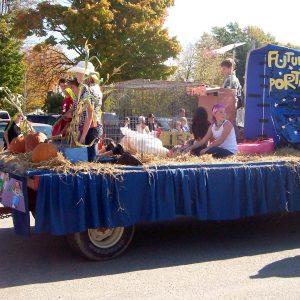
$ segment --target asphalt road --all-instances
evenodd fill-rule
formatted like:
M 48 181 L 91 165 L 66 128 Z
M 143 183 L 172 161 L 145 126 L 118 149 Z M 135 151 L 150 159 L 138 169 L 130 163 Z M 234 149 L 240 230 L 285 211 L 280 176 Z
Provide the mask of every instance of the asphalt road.
M 34 235 L 29 238 L 18 237 L 14 234 L 11 220 L 0 220 L 0 299 L 162 299 L 300 299 L 300 214 L 287 215 L 287 216 L 263 218 L 235 222 L 203 223 L 189 219 L 180 219 L 175 222 L 167 223 L 145 224 L 138 226 L 133 242 L 125 254 L 114 260 L 103 262 L 90 262 L 72 253 L 63 237 L 56 237 L 45 235 Z

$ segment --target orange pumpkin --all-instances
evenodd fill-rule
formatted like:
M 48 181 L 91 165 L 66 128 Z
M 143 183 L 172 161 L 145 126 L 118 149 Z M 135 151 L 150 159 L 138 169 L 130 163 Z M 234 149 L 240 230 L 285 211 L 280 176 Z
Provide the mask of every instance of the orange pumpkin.
M 45 142 L 45 141 L 47 138 L 47 137 L 44 133 L 40 132 L 35 133 L 33 132 L 29 132 L 25 137 L 25 148 L 26 152 L 30 152 L 30 151 L 34 150 L 35 147 L 39 144 Z
M 57 157 L 58 153 L 57 147 L 53 144 L 47 143 L 40 143 L 40 144 L 36 146 L 32 152 L 32 162 L 35 163 L 36 163 L 49 160 L 50 159 Z
M 23 135 L 21 135 L 19 136 L 14 138 L 11 142 L 9 146 L 9 151 L 12 153 L 16 154 L 20 153 L 24 153 L 25 151 L 25 139 Z

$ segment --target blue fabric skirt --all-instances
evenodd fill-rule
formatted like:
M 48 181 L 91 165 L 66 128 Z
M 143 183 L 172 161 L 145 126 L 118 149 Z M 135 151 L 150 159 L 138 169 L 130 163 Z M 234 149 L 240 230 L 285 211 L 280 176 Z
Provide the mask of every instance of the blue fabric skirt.
M 123 173 L 116 176 L 107 175 L 85 174 L 68 175 L 64 174 L 40 173 L 40 181 L 36 204 L 36 231 L 59 235 L 83 231 L 89 228 L 128 226 L 144 221 L 150 221 L 173 220 L 177 215 L 194 216 L 201 220 L 230 220 L 257 215 L 285 211 L 300 211 L 300 190 L 299 167 L 286 163 L 277 163 L 267 163 L 237 164 L 180 166 L 153 168 L 146 171 L 142 168 L 134 167 L 125 167 Z

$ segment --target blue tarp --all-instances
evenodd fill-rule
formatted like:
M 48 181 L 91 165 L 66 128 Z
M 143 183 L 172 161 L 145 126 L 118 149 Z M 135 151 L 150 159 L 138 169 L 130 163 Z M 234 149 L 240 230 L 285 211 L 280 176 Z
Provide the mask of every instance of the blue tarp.
M 230 220 L 263 214 L 285 211 L 300 211 L 300 194 L 299 167 L 290 164 L 277 162 L 278 163 L 227 164 L 221 165 L 199 166 L 161 167 L 157 169 L 152 168 L 146 171 L 141 168 L 125 168 L 123 174 L 115 177 L 108 175 L 85 174 L 69 175 L 39 172 L 40 182 L 37 198 L 36 215 L 36 233 L 46 232 L 56 235 L 61 235 L 75 232 L 84 231 L 89 228 L 127 226 L 144 221 L 150 221 L 173 220 L 177 215 L 194 216 L 201 220 Z M 26 175 L 32 175 L 37 173 L 31 172 Z
M 300 50 L 293 49 L 272 45 L 268 45 L 262 48 L 253 50 L 249 55 L 247 63 L 246 78 L 246 97 L 245 128 L 244 135 L 246 139 L 256 139 L 260 137 L 272 137 L 277 142 L 282 139 L 292 144 L 300 144 Z

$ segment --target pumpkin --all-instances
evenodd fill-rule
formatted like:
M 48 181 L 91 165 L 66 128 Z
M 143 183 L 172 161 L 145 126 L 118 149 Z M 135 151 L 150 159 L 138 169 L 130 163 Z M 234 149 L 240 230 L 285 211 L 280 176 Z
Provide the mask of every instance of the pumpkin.
M 9 146 L 9 151 L 12 153 L 16 154 L 20 153 L 24 153 L 25 151 L 25 139 L 23 135 L 21 135 L 19 136 L 14 138 L 11 142 Z
M 47 143 L 40 143 L 40 144 L 36 146 L 32 152 L 32 162 L 35 163 L 36 163 L 49 160 L 50 159 L 57 157 L 58 153 L 57 147 L 53 144 Z
M 28 152 L 32 151 L 38 144 L 45 142 L 45 141 L 47 138 L 47 137 L 44 133 L 40 132 L 35 133 L 33 132 L 29 132 L 25 137 L 25 151 Z

